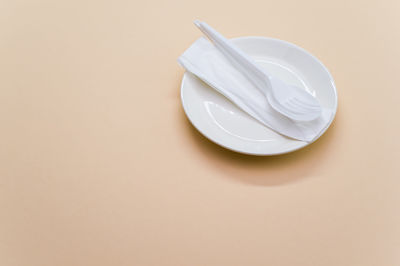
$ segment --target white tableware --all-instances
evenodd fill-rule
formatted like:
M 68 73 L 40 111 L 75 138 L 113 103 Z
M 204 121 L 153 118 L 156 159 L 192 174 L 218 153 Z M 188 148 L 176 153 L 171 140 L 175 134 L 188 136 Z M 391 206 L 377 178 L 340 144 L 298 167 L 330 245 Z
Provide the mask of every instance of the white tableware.
M 258 66 L 253 59 L 239 49 L 230 41 L 206 23 L 196 20 L 194 23 L 224 54 L 230 58 L 237 68 L 249 78 L 265 96 L 273 108 L 280 113 L 292 119 L 299 121 L 310 121 L 315 119 L 320 116 L 322 112 L 321 107 L 317 99 L 310 94 L 305 90 L 295 86 L 287 84 L 280 79 L 271 75 L 266 71 Z
M 185 72 L 181 86 L 181 94 L 182 102 L 186 115 L 194 126 L 205 136 L 212 141 L 224 147 L 237 152 L 254 155 L 273 155 L 287 153 L 302 148 L 310 143 L 292 139 L 277 133 L 260 123 L 237 107 L 233 103 L 190 73 Z M 293 44 L 280 40 L 262 37 L 242 37 L 231 40 L 234 44 L 255 60 L 257 65 L 272 75 L 287 83 L 292 84 L 306 90 L 317 99 L 322 107 L 333 110 L 333 114 L 317 138 L 322 135 L 332 122 L 337 108 L 337 94 L 333 79 L 326 67 L 315 57 L 303 49 Z

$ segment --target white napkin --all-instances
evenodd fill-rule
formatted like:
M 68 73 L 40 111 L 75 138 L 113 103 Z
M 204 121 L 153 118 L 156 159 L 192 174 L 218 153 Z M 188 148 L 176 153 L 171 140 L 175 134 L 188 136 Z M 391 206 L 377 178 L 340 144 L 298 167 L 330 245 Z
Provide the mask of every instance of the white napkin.
M 317 138 L 324 129 L 333 114 L 331 110 L 323 109 L 322 115 L 318 118 L 312 121 L 306 122 L 295 121 L 277 112 L 271 107 L 266 98 L 244 74 L 232 64 L 230 60 L 213 44 L 203 37 L 196 41 L 179 57 L 178 61 L 181 66 L 205 82 L 217 91 L 226 97 L 244 111 L 269 128 L 281 134 L 291 138 L 303 141 L 310 142 Z

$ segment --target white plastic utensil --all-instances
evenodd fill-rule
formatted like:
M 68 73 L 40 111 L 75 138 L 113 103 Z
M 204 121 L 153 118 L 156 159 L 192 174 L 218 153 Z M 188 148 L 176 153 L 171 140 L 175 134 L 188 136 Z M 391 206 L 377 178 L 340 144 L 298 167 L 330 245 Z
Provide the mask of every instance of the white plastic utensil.
M 321 115 L 322 109 L 317 99 L 305 90 L 295 86 L 287 84 L 281 80 L 268 74 L 257 65 L 254 60 L 237 48 L 227 39 L 206 23 L 197 20 L 193 23 L 227 56 L 228 56 L 238 69 L 252 81 L 256 86 L 266 97 L 268 101 L 275 110 L 284 115 L 294 120 L 301 121 L 310 121 L 316 119 Z

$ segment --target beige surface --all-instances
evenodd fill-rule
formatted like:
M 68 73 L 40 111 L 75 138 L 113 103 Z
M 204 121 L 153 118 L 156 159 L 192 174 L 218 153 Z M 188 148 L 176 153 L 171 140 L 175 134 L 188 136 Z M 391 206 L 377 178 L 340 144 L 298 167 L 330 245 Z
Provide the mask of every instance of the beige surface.
M 266 266 L 400 266 L 400 227 L 399 122 L 400 70 L 399 1 L 309 1 L 217 1 L 213 7 L 212 0 L 198 1 L 50 1 L 7 0 L 0 3 L 0 265 L 9 266 L 131 265 Z M 322 138 L 307 148 L 289 155 L 271 158 L 255 158 L 229 152 L 207 141 L 190 126 L 183 113 L 179 97 L 179 86 L 183 72 L 175 60 L 200 34 L 191 21 L 196 18 L 203 19 L 228 36 L 260 35 L 284 39 L 306 48 L 324 62 L 335 78 L 339 93 L 339 110 L 334 124 Z

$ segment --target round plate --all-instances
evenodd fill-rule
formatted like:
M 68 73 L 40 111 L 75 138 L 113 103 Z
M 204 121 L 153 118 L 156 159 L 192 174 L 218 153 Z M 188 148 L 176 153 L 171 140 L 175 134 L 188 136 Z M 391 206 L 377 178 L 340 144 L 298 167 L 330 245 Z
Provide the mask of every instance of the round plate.
M 252 155 L 274 155 L 286 153 L 302 148 L 311 143 L 290 139 L 275 132 L 254 119 L 212 88 L 190 73 L 185 72 L 181 86 L 181 100 L 186 114 L 193 126 L 209 139 L 217 144 L 234 151 Z M 293 44 L 281 40 L 263 37 L 241 37 L 232 39 L 233 43 L 250 56 L 254 58 L 259 65 L 273 75 L 291 84 L 304 88 L 317 98 L 323 107 L 331 109 L 335 114 L 337 107 L 337 93 L 333 78 L 325 66 L 315 57 L 303 49 Z M 330 125 L 335 115 L 329 120 L 324 131 L 320 133 L 320 137 Z

